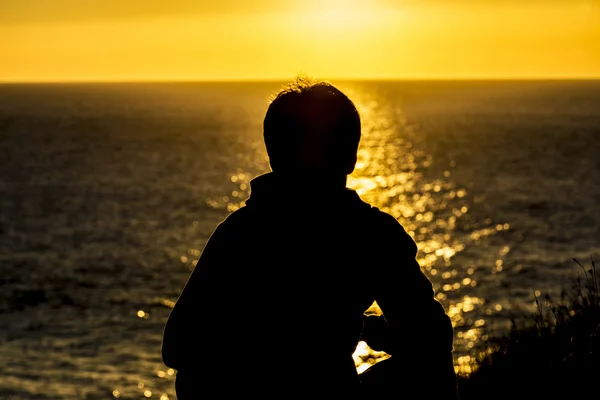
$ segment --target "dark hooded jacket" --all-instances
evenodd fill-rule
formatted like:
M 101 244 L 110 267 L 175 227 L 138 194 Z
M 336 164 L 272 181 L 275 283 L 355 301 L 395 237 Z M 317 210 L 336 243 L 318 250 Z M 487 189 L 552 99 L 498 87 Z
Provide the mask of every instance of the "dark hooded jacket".
M 394 217 L 362 201 L 355 191 L 345 188 L 336 191 L 319 184 L 312 188 L 299 187 L 274 173 L 267 173 L 251 181 L 251 194 L 244 207 L 232 213 L 218 225 L 206 245 L 168 320 L 164 333 L 163 362 L 177 371 L 176 387 L 179 400 L 201 397 L 208 390 L 220 390 L 223 395 L 236 392 L 268 394 L 317 390 L 357 394 L 360 383 L 352 357 L 363 326 L 363 312 L 376 300 L 387 321 L 386 349 L 382 349 L 393 356 L 386 363 L 382 390 L 393 392 L 419 390 L 422 398 L 456 399 L 456 378 L 454 374 L 452 354 L 453 332 L 450 321 L 440 303 L 435 300 L 431 283 L 421 271 L 416 259 L 417 246 Z

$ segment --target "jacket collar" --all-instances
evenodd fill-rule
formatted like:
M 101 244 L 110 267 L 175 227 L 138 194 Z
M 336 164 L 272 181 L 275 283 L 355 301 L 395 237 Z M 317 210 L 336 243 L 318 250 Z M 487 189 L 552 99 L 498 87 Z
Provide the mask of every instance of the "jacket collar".
M 344 186 L 332 186 L 327 180 L 306 175 L 301 176 L 297 175 L 292 176 L 273 172 L 269 172 L 250 180 L 250 195 L 245 204 L 252 205 L 267 205 L 271 207 L 283 208 L 289 205 L 299 206 L 340 207 L 347 205 L 367 204 L 363 202 L 355 191 Z

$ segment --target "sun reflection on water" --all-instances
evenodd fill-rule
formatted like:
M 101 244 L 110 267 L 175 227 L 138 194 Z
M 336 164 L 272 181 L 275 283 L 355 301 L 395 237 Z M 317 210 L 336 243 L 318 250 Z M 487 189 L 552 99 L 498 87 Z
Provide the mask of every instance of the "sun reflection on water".
M 454 234 L 459 220 L 467 215 L 470 208 L 467 189 L 456 185 L 451 179 L 451 164 L 438 177 L 431 179 L 426 178 L 424 171 L 432 165 L 433 159 L 423 151 L 415 147 L 410 137 L 415 133 L 400 110 L 378 105 L 375 101 L 367 99 L 362 92 L 350 93 L 360 111 L 363 124 L 363 135 L 355 170 L 348 180 L 348 186 L 356 190 L 363 199 L 396 217 L 415 241 L 419 249 L 417 261 L 425 273 L 430 277 L 436 290 L 436 298 L 444 304 L 455 328 L 473 326 L 465 331 L 457 329 L 455 344 L 456 349 L 455 368 L 457 372 L 470 373 L 474 367 L 475 357 L 463 355 L 482 339 L 482 327 L 486 322 L 482 319 L 471 321 L 468 316 L 477 308 L 482 307 L 485 302 L 482 298 L 466 295 L 457 298 L 454 293 L 459 293 L 463 287 L 475 287 L 478 283 L 473 277 L 474 270 L 453 264 L 453 257 L 465 250 L 466 243 L 457 239 Z M 363 360 L 371 360 L 365 352 L 370 352 L 374 357 L 382 355 L 365 344 L 356 348 L 355 359 L 359 372 L 367 369 L 373 364 L 365 365 Z M 492 226 L 480 229 L 470 238 L 474 241 L 493 234 L 497 231 L 497 227 Z

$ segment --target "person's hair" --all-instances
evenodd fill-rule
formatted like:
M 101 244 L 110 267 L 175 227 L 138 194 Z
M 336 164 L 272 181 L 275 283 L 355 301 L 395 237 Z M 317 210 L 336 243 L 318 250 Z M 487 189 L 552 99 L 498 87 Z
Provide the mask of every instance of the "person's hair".
M 361 135 L 361 124 L 359 112 L 352 101 L 331 83 L 305 76 L 298 76 L 272 97 L 265 116 L 263 126 L 264 140 L 272 171 L 318 169 L 322 171 L 347 174 L 351 172 L 356 162 L 356 155 Z

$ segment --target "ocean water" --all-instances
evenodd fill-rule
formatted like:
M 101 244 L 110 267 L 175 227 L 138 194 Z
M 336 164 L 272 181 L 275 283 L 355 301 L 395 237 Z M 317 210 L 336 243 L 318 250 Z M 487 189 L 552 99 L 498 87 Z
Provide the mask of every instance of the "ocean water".
M 269 97 L 283 82 L 207 83 L 0 85 L 0 399 L 174 399 L 174 372 L 163 366 L 160 355 L 162 331 L 166 318 L 215 225 L 248 198 L 250 178 L 270 170 L 262 140 L 262 121 Z M 366 200 L 394 215 L 418 243 L 420 263 L 455 325 L 456 370 L 465 371 L 489 334 L 507 328 L 510 313 L 533 311 L 536 294 L 541 300 L 571 286 L 580 270 L 573 257 L 590 266 L 590 255 L 600 261 L 600 81 L 335 82 L 357 105 L 362 116 L 363 132 L 357 167 L 348 182 Z

